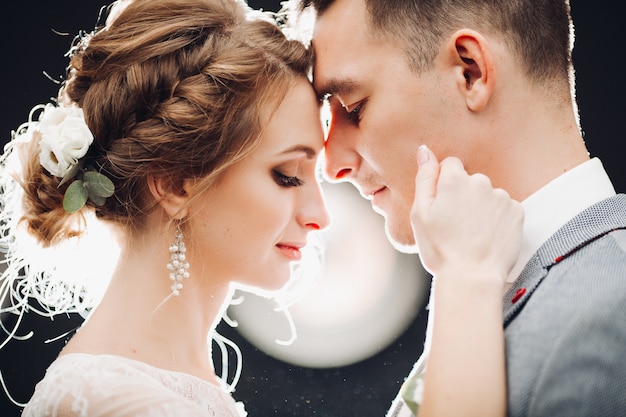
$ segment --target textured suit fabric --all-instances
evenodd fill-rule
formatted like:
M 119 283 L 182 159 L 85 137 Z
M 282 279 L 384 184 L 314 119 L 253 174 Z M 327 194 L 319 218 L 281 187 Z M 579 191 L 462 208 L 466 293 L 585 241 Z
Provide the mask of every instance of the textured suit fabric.
M 533 256 L 514 285 L 508 291 L 503 300 L 507 369 L 508 415 L 514 417 L 606 416 L 615 417 L 626 417 L 626 195 L 620 193 L 589 208 L 571 220 L 552 236 Z

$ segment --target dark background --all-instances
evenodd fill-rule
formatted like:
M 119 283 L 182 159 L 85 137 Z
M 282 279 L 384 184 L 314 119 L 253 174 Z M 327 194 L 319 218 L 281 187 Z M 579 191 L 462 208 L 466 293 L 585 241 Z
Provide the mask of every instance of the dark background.
M 245 402 L 250 416 L 383 416 L 404 377 L 421 351 L 426 314 L 423 310 L 394 344 L 375 356 L 351 366 L 331 369 L 309 369 L 293 366 L 268 357 L 253 347 L 234 331 L 223 324 L 218 330 L 240 346 L 244 356 L 243 376 L 234 395 L 237 399 Z M 57 79 L 63 75 L 66 62 L 64 55 L 74 34 L 81 30 L 91 30 L 104 0 L 48 0 L 11 2 L 13 12 L 4 11 L 4 22 L 0 27 L 4 57 L 2 61 L 0 130 L 4 143 L 10 138 L 10 131 L 26 120 L 30 108 L 35 104 L 46 102 L 56 94 L 57 86 L 45 76 L 44 72 Z M 623 123 L 626 116 L 626 84 L 623 79 L 626 68 L 624 54 L 623 15 L 617 12 L 618 1 L 594 2 L 587 0 L 572 0 L 573 17 L 576 28 L 576 45 L 574 51 L 577 80 L 577 94 L 586 142 L 591 155 L 601 157 L 618 191 L 626 192 L 625 136 L 617 123 Z M 44 344 L 45 340 L 70 331 L 80 324 L 80 318 L 73 316 L 57 317 L 54 321 L 30 315 L 22 325 L 24 330 L 36 329 L 34 337 L 27 342 L 14 341 L 0 351 L 0 370 L 11 393 L 19 402 L 27 401 L 35 384 L 41 377 L 64 343 L 63 339 Z M 0 391 L 0 416 L 5 417 L 19 416 L 19 412 Z M 249 1 L 252 6 L 276 11 L 278 1 Z M 53 31 L 70 33 L 67 37 L 57 35 Z

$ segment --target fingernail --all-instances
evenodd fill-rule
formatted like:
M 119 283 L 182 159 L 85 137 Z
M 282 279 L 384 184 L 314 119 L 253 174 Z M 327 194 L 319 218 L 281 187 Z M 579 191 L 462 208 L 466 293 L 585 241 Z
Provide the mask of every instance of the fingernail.
M 417 154 L 418 162 L 419 167 L 429 161 L 430 156 L 428 147 L 425 145 L 420 145 L 418 149 L 418 156 Z

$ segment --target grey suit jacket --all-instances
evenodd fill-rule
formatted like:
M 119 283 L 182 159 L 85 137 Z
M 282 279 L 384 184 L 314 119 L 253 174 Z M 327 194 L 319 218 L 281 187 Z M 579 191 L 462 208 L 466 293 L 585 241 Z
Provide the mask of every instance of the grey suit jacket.
M 531 259 L 503 300 L 507 369 L 508 415 L 516 417 L 560 417 L 585 416 L 626 417 L 626 195 L 620 193 L 589 208 L 567 223 L 544 244 Z

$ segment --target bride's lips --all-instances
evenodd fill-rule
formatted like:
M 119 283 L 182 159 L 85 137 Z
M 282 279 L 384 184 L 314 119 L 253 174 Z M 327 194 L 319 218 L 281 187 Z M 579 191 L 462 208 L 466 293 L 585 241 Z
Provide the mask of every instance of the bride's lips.
M 292 261 L 297 261 L 301 259 L 302 255 L 300 249 L 306 245 L 298 243 L 277 243 L 276 246 L 282 254 Z

